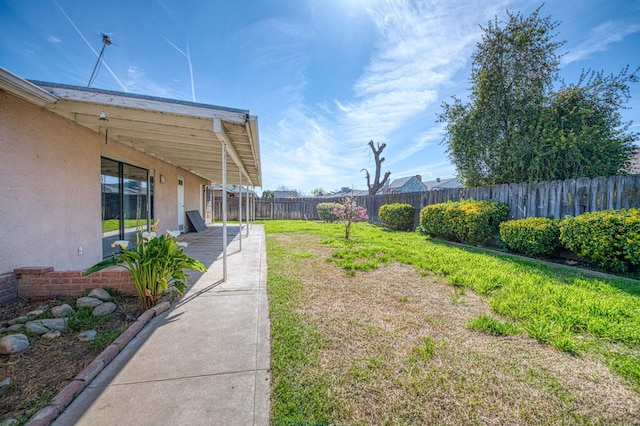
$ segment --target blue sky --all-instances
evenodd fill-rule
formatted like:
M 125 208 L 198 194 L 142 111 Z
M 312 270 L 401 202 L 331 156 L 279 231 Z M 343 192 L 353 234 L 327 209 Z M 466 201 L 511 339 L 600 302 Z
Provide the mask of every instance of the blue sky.
M 342 187 L 367 188 L 362 168 L 375 169 L 368 140 L 385 143 L 383 171 L 391 171 L 391 179 L 420 174 L 426 180 L 455 176 L 455 170 L 446 157 L 441 124 L 435 122 L 442 102 L 454 95 L 464 98 L 469 89 L 470 58 L 481 35 L 480 27 L 495 16 L 504 17 L 506 8 L 527 15 L 540 5 L 540 1 L 480 0 L 261 0 L 230 1 L 162 0 L 148 1 L 0 0 L 0 65 L 24 78 L 86 86 L 101 48 L 100 32 L 109 33 L 116 46 L 109 46 L 93 87 L 247 109 L 258 116 L 263 174 L 263 190 L 282 186 L 307 192 L 319 187 L 330 191 Z M 640 66 L 640 0 L 550 0 L 544 6 L 541 13 L 561 22 L 558 39 L 565 40 L 561 77 L 575 82 L 582 69 L 590 68 L 615 74 L 626 65 Z M 626 121 L 634 120 L 634 131 L 640 131 L 640 84 L 634 84 L 629 109 L 622 114 Z

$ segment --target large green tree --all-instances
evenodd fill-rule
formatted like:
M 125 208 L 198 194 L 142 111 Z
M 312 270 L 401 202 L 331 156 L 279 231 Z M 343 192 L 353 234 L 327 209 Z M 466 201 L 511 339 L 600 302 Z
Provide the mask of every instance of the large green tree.
M 559 80 L 560 57 L 556 52 L 565 42 L 556 41 L 557 22 L 548 17 L 541 17 L 539 8 L 527 17 L 517 13 L 507 12 L 508 22 L 501 22 L 496 18 L 483 28 L 483 35 L 473 56 L 469 102 L 454 98 L 452 103 L 445 103 L 438 120 L 445 123 L 447 151 L 462 180 L 467 186 L 573 178 L 577 177 L 615 174 L 628 160 L 632 144 L 637 135 L 628 132 L 629 126 L 622 123 L 619 111 L 629 99 L 629 82 L 635 81 L 635 76 L 626 69 L 617 75 L 605 76 L 601 73 L 586 72 L 575 85 L 566 85 Z M 554 92 L 554 85 L 559 85 L 562 89 Z

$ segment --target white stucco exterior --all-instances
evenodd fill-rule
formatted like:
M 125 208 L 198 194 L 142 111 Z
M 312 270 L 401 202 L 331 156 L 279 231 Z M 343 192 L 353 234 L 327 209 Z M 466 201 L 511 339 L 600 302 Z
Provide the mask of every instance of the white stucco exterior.
M 156 177 L 164 176 L 163 184 L 156 178 L 154 204 L 155 218 L 160 220 L 160 230 L 177 228 L 177 178 L 183 176 L 185 184 L 185 210 L 201 210 L 201 188 L 211 182 L 182 169 L 162 161 L 88 129 L 1 89 L 0 92 L 0 238 L 0 274 L 25 266 L 52 266 L 57 270 L 84 269 L 102 258 L 100 163 L 103 156 L 154 171 Z

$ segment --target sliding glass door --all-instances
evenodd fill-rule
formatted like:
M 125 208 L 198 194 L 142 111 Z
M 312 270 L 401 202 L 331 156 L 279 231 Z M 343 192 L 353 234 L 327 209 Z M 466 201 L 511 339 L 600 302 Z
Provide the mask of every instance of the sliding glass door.
M 153 219 L 152 215 L 153 195 L 153 178 L 149 176 L 149 170 L 102 157 L 101 164 L 102 225 L 103 257 L 107 257 L 118 249 L 111 246 L 114 241 L 121 240 L 129 241 L 129 248 L 134 248 L 136 244 L 136 234 L 140 231 L 148 230 Z

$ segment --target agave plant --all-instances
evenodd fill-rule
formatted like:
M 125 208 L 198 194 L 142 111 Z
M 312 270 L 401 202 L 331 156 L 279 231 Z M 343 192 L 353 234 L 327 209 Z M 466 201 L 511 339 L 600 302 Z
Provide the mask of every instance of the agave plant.
M 145 308 L 153 307 L 159 297 L 170 290 L 182 295 L 186 289 L 186 275 L 183 270 L 188 269 L 204 272 L 208 269 L 199 261 L 188 256 L 184 252 L 183 244 L 176 242 L 172 233 L 168 232 L 158 236 L 153 232 L 142 232 L 137 235 L 137 244 L 135 249 L 128 249 L 125 241 L 116 241 L 113 246 L 119 246 L 119 251 L 86 270 L 85 275 L 89 275 L 95 272 L 114 266 L 121 266 L 130 271 L 134 281 L 140 299 Z

